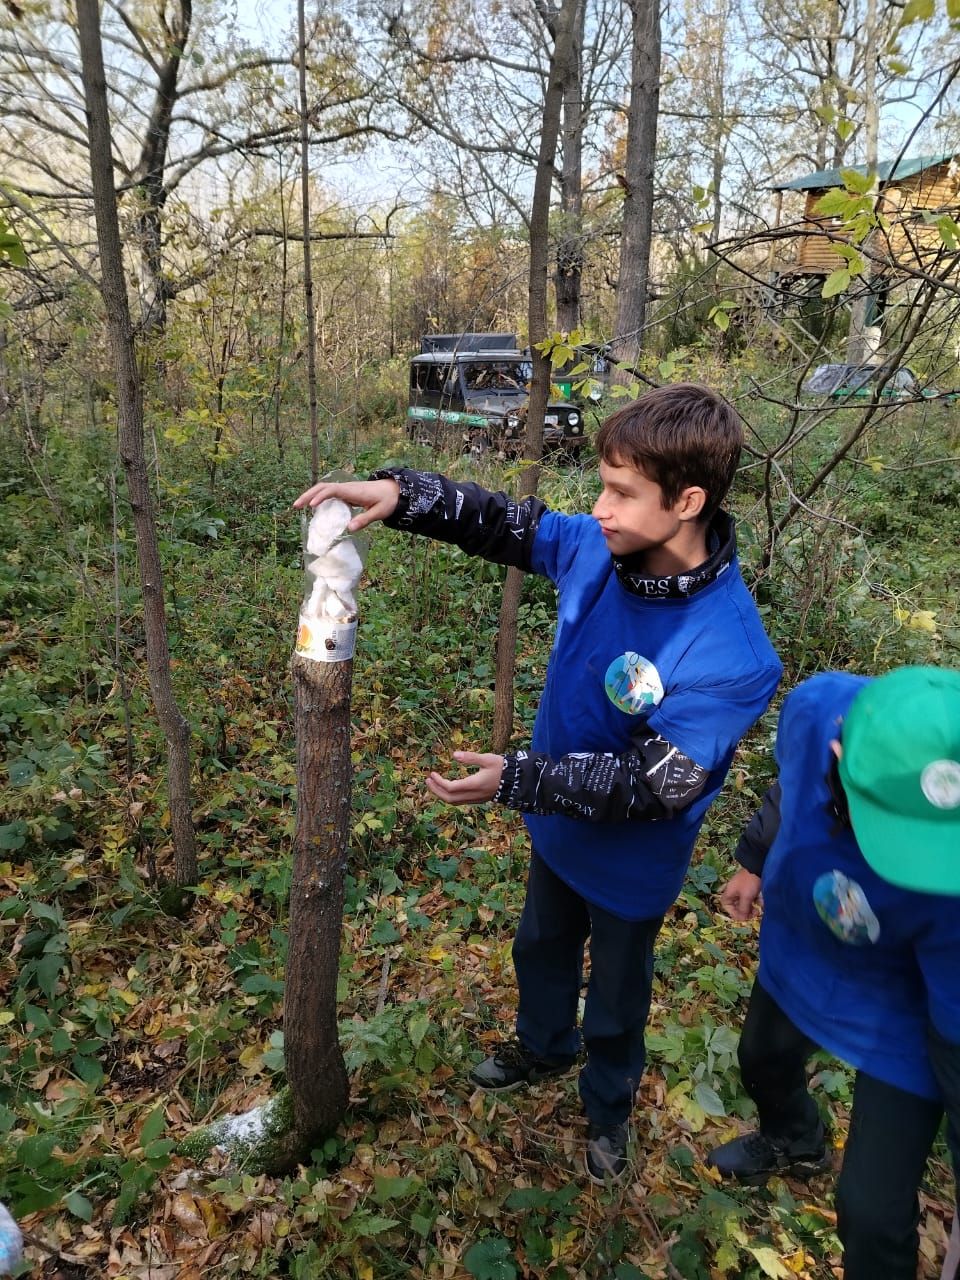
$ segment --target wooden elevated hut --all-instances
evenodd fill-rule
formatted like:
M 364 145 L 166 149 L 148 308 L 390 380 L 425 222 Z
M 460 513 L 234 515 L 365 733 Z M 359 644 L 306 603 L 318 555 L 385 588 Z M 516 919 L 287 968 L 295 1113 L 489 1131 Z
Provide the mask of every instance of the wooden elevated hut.
M 885 276 L 888 287 L 915 271 L 928 269 L 945 247 L 938 228 L 929 218 L 944 215 L 960 217 L 960 151 L 880 162 L 877 167 L 877 207 L 885 225 L 870 236 L 869 245 L 875 275 Z M 778 237 L 771 245 L 770 269 L 773 281 L 786 287 L 802 282 L 804 277 L 825 276 L 846 264 L 835 248 L 837 236 L 842 234 L 840 219 L 817 213 L 816 204 L 829 189 L 844 186 L 840 169 L 820 170 L 772 187 L 777 194 L 776 228 L 786 229 L 783 219 L 784 193 L 799 192 L 805 195 L 804 211 L 798 223 L 785 224 L 796 229 L 796 236 Z M 865 177 L 868 172 L 866 166 L 844 166 Z

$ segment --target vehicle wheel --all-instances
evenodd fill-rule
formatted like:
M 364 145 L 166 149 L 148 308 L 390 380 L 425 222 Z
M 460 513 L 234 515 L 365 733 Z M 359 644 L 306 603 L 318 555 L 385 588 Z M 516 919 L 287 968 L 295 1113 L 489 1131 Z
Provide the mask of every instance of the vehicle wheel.
M 438 443 L 435 425 L 420 419 L 416 419 L 411 422 L 408 433 L 412 442 L 425 447 L 436 448 Z

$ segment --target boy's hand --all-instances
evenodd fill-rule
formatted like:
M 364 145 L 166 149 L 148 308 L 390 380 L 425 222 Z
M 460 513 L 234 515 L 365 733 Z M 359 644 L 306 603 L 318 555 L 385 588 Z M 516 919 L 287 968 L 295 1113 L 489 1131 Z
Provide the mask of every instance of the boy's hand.
M 300 495 L 293 504 L 294 508 L 316 507 L 330 498 L 338 498 L 349 506 L 363 508 L 360 514 L 353 517 L 347 526 L 348 532 L 357 532 L 374 521 L 386 519 L 394 513 L 398 504 L 400 492 L 398 482 L 388 477 L 371 481 L 339 482 L 322 481 Z
M 459 751 L 454 753 L 454 760 L 468 767 L 476 767 L 477 771 L 464 778 L 448 779 L 433 771 L 427 776 L 426 785 L 429 791 L 438 798 L 450 804 L 459 805 L 482 803 L 493 798 L 499 786 L 504 764 L 504 757 L 500 754 Z
M 720 903 L 725 912 L 733 919 L 740 922 L 747 922 L 753 916 L 754 908 L 761 891 L 761 878 L 745 868 L 740 868 L 723 887 L 720 894 Z

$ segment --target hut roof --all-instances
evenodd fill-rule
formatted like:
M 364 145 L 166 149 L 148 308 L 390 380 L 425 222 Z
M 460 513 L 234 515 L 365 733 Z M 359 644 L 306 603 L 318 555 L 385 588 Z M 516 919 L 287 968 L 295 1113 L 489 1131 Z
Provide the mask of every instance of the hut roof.
M 953 159 L 956 153 L 950 152 L 944 154 L 918 156 L 878 162 L 877 175 L 880 184 L 909 178 L 927 169 L 936 167 Z M 817 190 L 843 186 L 842 172 L 851 170 L 860 175 L 866 176 L 868 172 L 866 164 L 832 169 L 819 170 L 787 182 L 776 182 L 771 184 L 771 190 L 791 191 Z

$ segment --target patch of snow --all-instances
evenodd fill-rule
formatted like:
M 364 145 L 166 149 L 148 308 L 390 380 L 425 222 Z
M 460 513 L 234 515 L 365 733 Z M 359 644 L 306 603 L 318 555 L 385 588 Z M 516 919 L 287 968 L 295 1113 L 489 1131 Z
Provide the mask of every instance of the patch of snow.
M 218 1147 L 255 1146 L 266 1134 L 276 1103 L 276 1099 L 270 1099 L 247 1112 L 222 1118 L 211 1126 L 211 1132 Z

